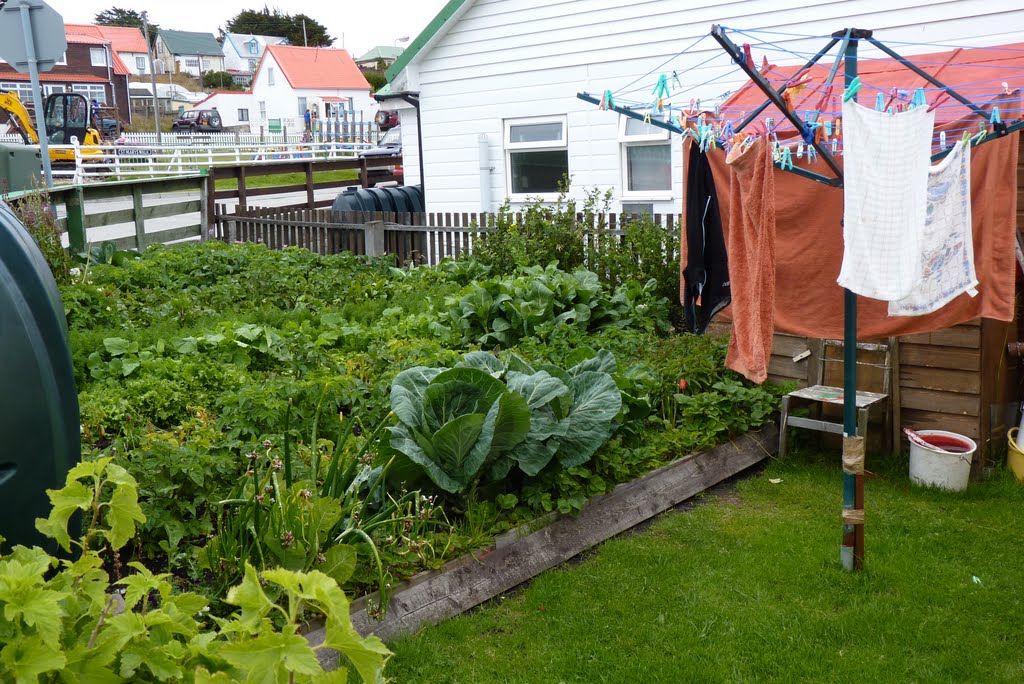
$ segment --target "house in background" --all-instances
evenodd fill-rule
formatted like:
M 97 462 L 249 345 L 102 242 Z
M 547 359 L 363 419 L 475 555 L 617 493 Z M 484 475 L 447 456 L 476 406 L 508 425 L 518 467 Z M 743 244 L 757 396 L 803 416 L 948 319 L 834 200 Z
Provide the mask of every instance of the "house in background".
M 248 126 L 253 131 L 277 132 L 286 128 L 290 131 L 303 130 L 305 110 L 315 108 L 319 119 L 340 119 L 372 121 L 379 106 L 371 96 L 371 87 L 346 50 L 332 48 L 268 45 L 254 75 L 250 90 L 245 92 L 217 92 L 195 107 L 201 108 L 217 107 L 225 126 Z
M 113 50 L 133 75 L 143 75 L 149 73 L 149 52 L 142 31 L 135 27 L 107 26 L 83 24 L 65 24 L 65 30 L 67 34 L 72 34 L 96 37 L 109 42 Z
M 178 31 L 162 29 L 156 39 L 155 48 L 160 67 L 159 72 L 185 73 L 198 77 L 209 71 L 224 71 L 224 59 L 222 47 L 211 33 Z
M 116 109 L 119 118 L 127 124 L 131 123 L 128 90 L 128 76 L 130 71 L 112 48 L 109 40 L 99 37 L 74 33 L 69 30 L 66 34 L 67 49 L 62 59 L 50 71 L 39 74 L 44 96 L 57 92 L 79 92 L 88 100 L 97 100 L 104 106 Z M 21 101 L 31 110 L 32 106 L 31 88 L 29 74 L 17 72 L 11 65 L 0 60 L 0 91 L 17 93 Z
M 160 114 L 177 114 L 182 111 L 192 109 L 194 104 L 202 100 L 207 96 L 203 93 L 191 92 L 176 84 L 157 83 L 157 98 Z M 152 116 L 153 102 L 151 85 L 147 83 L 136 83 L 130 83 L 129 94 L 133 111 L 144 114 L 147 118 Z
M 383 70 L 389 68 L 398 58 L 402 53 L 404 48 L 393 46 L 376 46 L 358 58 L 354 60 L 357 66 L 363 70 Z
M 247 34 L 225 33 L 222 47 L 225 70 L 232 74 L 235 82 L 244 85 L 250 84 L 253 76 L 267 46 L 287 44 L 287 39 L 282 37 Z
M 675 74 L 693 90 L 678 95 L 677 106 L 696 98 L 712 104 L 747 80 L 708 34 L 713 23 L 749 31 L 772 31 L 770 60 L 778 65 L 801 64 L 825 44 L 821 37 L 847 27 L 870 28 L 882 40 L 959 45 L 1001 45 L 1024 41 L 1024 8 L 1009 9 L 993 4 L 976 7 L 960 2 L 922 5 L 918 0 L 860 0 L 856 2 L 807 4 L 780 9 L 767 2 L 716 0 L 696 6 L 669 0 L 650 0 L 640 13 L 633 4 L 576 0 L 557 3 L 524 3 L 518 0 L 451 0 L 387 71 L 389 84 L 378 96 L 383 108 L 400 110 L 406 183 L 420 183 L 420 149 L 428 212 L 493 211 L 507 197 L 516 205 L 531 198 L 554 199 L 556 180 L 567 174 L 572 180 L 571 196 L 579 201 L 590 188 L 613 191 L 612 211 L 680 213 L 683 170 L 680 138 L 577 99 L 577 92 L 635 91 L 627 97 L 648 107 L 659 73 Z M 934 52 L 940 48 L 897 46 L 905 54 Z M 759 63 L 766 50 L 755 45 L 754 56 Z M 417 122 L 422 126 L 422 141 L 417 140 Z

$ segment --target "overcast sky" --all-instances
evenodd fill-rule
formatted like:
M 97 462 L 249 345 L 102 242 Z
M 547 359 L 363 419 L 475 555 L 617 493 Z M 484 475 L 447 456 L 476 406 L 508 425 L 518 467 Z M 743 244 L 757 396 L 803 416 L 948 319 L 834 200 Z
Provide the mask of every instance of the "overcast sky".
M 247 9 L 260 10 L 266 5 L 272 8 L 277 7 L 287 14 L 305 14 L 323 24 L 335 40 L 334 47 L 345 47 L 355 58 L 377 45 L 393 45 L 398 38 L 414 39 L 446 3 L 446 0 L 384 0 L 380 2 L 358 2 L 351 0 L 289 0 L 277 3 L 254 0 L 167 0 L 158 3 L 151 0 L 46 0 L 69 23 L 93 23 L 96 14 L 112 7 L 141 11 L 148 10 L 151 21 L 165 29 L 209 32 L 216 36 L 219 28 L 240 12 Z

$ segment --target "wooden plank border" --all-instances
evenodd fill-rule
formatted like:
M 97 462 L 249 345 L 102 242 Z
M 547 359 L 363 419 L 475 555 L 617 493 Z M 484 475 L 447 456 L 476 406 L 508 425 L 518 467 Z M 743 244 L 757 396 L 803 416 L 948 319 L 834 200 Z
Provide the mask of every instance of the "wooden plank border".
M 384 621 L 375 621 L 368 617 L 367 604 L 376 600 L 376 593 L 352 602 L 351 613 L 353 625 L 363 635 L 373 633 L 385 640 L 413 633 L 422 627 L 462 613 L 513 588 L 601 543 L 667 510 L 777 453 L 778 429 L 772 424 L 757 432 L 748 434 L 704 452 L 685 457 L 635 480 L 618 486 L 611 493 L 591 499 L 577 516 L 557 516 L 550 525 L 538 530 L 533 526 L 526 526 L 499 536 L 491 548 L 453 560 L 438 570 L 421 573 L 395 587 Z M 319 656 L 326 669 L 334 669 L 339 665 L 340 655 L 328 649 L 320 649 Z M 315 646 L 323 643 L 325 635 L 321 627 L 308 633 L 306 638 Z

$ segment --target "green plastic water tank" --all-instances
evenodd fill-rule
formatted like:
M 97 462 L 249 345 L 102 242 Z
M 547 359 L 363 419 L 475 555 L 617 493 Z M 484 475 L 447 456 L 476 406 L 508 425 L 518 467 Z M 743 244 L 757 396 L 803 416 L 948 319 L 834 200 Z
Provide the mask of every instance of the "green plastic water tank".
M 0 371 L 0 534 L 6 538 L 8 549 L 15 544 L 43 544 L 44 538 L 35 530 L 34 519 L 49 515 L 50 505 L 44 490 L 62 486 L 68 471 L 80 458 L 80 418 L 64 310 L 57 285 L 45 260 L 25 228 L 4 202 L 0 203 Z

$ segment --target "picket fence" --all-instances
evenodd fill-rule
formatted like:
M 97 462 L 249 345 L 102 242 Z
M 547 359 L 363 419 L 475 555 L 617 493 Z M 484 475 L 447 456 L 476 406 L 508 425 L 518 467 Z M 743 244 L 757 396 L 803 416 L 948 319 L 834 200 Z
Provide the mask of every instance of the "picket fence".
M 346 252 L 369 256 L 392 256 L 396 266 L 436 265 L 446 258 L 457 258 L 469 255 L 480 237 L 493 230 L 496 215 L 488 213 L 337 212 L 331 209 L 311 209 L 303 207 L 235 207 L 230 209 L 218 203 L 210 222 L 210 237 L 230 243 L 261 243 L 272 249 L 304 248 L 323 255 Z M 591 228 L 584 232 L 585 251 L 591 253 L 600 249 L 602 241 L 623 239 L 624 225 L 639 216 L 611 213 L 592 218 Z M 655 214 L 651 220 L 665 231 L 664 258 L 678 260 L 676 233 L 676 214 Z M 519 224 L 524 223 L 522 214 L 514 214 L 512 218 Z M 582 222 L 588 219 L 580 212 L 576 219 Z

